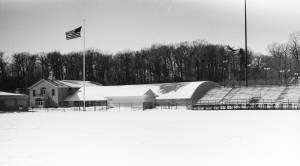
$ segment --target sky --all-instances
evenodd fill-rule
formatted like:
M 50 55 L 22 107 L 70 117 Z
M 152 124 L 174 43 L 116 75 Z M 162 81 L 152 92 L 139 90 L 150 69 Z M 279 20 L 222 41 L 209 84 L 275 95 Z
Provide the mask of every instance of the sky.
M 244 0 L 0 0 L 0 51 L 4 51 L 6 55 L 10 55 L 16 52 L 28 52 L 32 53 L 47 52 L 56 50 L 65 53 L 76 51 L 81 51 L 83 48 L 83 42 L 82 38 L 71 40 L 65 40 L 65 32 L 76 28 L 82 25 L 83 19 L 86 19 L 86 49 L 92 48 L 100 50 L 104 52 L 113 53 L 126 50 L 137 50 L 149 47 L 153 44 L 172 44 L 184 41 L 205 40 L 212 43 L 217 44 L 231 45 L 235 47 L 244 47 Z M 300 12 L 299 8 L 300 4 L 300 0 L 247 0 L 248 22 L 248 47 L 255 52 L 267 53 L 267 46 L 275 42 L 287 42 L 289 33 L 300 31 L 300 22 L 298 19 Z

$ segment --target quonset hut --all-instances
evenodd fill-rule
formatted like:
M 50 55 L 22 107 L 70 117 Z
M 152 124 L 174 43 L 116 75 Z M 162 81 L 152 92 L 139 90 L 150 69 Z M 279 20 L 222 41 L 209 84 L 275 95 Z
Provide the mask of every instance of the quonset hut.
M 158 84 L 159 86 L 154 89 L 154 91 L 157 95 L 156 101 L 157 105 L 173 105 L 190 106 L 197 101 L 206 94 L 206 92 L 213 88 L 218 86 L 216 83 L 208 81 L 197 81 L 195 82 L 186 82 L 170 83 Z
M 23 94 L 10 93 L 6 92 L 1 92 L 0 90 L 0 111 L 28 111 L 28 96 Z

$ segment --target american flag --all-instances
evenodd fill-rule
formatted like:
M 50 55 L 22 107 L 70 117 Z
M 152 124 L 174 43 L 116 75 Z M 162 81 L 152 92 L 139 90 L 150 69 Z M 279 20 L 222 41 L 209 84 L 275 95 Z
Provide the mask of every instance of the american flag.
M 66 40 L 68 40 L 76 38 L 81 37 L 81 30 L 82 26 L 79 27 L 73 30 L 69 31 L 65 33 L 66 35 Z

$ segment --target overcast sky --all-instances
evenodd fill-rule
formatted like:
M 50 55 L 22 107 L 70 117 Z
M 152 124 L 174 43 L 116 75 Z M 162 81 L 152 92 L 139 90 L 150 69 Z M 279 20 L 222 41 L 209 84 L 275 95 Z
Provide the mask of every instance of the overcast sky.
M 86 48 L 96 48 L 103 51 L 113 53 L 127 49 L 136 50 L 160 43 L 162 44 L 175 43 L 182 41 L 205 40 L 212 43 L 221 44 L 229 44 L 233 46 L 240 47 L 244 47 L 244 0 L 0 0 L 0 50 L 10 54 L 15 52 L 26 51 L 33 53 L 57 50 L 63 53 L 82 50 L 82 40 L 76 39 L 69 41 L 65 40 L 65 32 L 74 29 L 82 24 L 82 19 L 86 18 Z M 250 48 L 256 52 L 266 53 L 268 44 L 275 42 L 283 42 L 287 41 L 289 33 L 300 30 L 299 10 L 300 4 L 300 0 L 248 0 L 248 43 Z

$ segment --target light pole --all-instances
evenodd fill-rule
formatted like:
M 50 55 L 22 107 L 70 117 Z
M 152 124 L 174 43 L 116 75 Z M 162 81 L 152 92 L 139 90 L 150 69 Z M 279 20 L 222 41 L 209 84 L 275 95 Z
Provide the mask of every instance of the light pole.
M 223 60 L 223 85 L 225 88 L 225 81 L 226 83 L 225 74 L 225 70 L 226 68 L 225 67 L 228 62 L 228 60 Z
M 265 67 L 263 68 L 265 71 L 265 85 L 267 85 L 267 73 L 270 69 L 270 67 Z
M 279 72 L 280 72 L 280 85 L 282 85 L 282 79 L 284 71 L 282 68 Z
M 295 84 L 298 84 L 298 79 L 299 73 L 294 73 L 295 79 Z
M 290 73 L 290 69 L 286 70 L 285 69 L 282 69 L 278 72 L 280 72 L 282 76 L 284 73 L 284 82 L 287 87 L 288 84 L 288 73 Z M 281 79 L 281 85 L 282 83 L 282 77 Z

